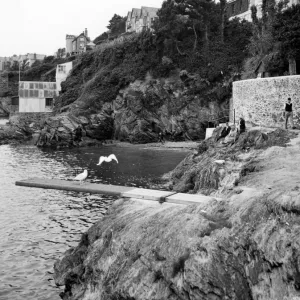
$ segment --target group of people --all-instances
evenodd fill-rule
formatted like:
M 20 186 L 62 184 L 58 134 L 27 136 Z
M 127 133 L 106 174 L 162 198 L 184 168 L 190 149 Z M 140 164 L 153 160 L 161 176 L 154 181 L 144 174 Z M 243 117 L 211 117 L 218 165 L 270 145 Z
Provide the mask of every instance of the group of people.
M 236 140 L 239 134 L 245 133 L 246 129 L 245 121 L 241 116 L 238 123 L 238 127 L 234 124 L 231 126 L 230 127 L 228 121 L 225 126 L 221 132 L 220 136 L 216 139 L 217 143 L 220 139 L 224 138 L 223 142 L 221 143 L 225 144 L 234 143 Z

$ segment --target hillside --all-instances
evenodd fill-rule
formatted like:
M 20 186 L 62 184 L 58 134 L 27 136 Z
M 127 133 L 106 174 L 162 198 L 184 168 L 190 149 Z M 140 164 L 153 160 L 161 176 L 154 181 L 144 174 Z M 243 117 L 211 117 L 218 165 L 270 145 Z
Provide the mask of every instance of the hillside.
M 204 37 L 200 24 L 194 24 L 180 21 L 183 15 L 180 9 L 175 11 L 171 1 L 167 1 L 161 9 L 154 33 L 149 31 L 122 37 L 114 41 L 102 44 L 93 51 L 82 54 L 76 61 L 73 69 L 70 75 L 62 85 L 62 93 L 55 102 L 55 109 L 56 113 L 72 114 L 76 117 L 84 116 L 90 119 L 101 115 L 110 118 L 113 125 L 113 131 L 107 135 L 111 138 L 133 142 L 149 142 L 157 140 L 158 132 L 163 131 L 175 135 L 180 140 L 203 138 L 207 126 L 213 124 L 216 119 L 223 122 L 228 120 L 229 110 L 229 100 L 231 96 L 231 83 L 240 76 L 243 61 L 247 53 L 246 49 L 251 35 L 251 26 L 246 22 L 226 21 L 222 30 L 220 28 L 220 7 L 214 3 L 210 3 L 214 18 L 206 19 L 209 29 Z M 165 19 L 171 9 L 177 28 L 169 27 L 173 20 Z M 197 20 L 191 16 L 189 20 Z M 195 26 L 192 31 L 190 26 Z M 195 32 L 197 36 L 195 41 Z

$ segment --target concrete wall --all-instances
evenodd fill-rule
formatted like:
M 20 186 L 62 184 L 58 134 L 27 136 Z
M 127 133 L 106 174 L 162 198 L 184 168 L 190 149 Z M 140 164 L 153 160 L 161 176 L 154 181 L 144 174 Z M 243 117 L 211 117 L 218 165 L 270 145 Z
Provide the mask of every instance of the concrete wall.
M 24 98 L 20 97 L 19 100 L 19 112 L 45 112 L 45 99 L 43 98 Z
M 56 81 L 57 95 L 61 90 L 61 82 L 65 81 L 71 70 L 72 70 L 73 64 L 72 62 L 68 62 L 63 64 L 57 65 L 56 72 Z
M 284 122 L 285 120 L 283 115 L 284 107 L 289 96 L 292 100 L 294 111 L 294 123 L 300 125 L 300 75 L 296 75 L 292 76 L 284 76 L 280 77 L 260 78 L 233 82 L 233 94 L 232 109 L 235 109 L 236 120 L 242 116 L 249 125 L 272 127 L 284 127 Z M 231 122 L 233 121 L 231 116 Z

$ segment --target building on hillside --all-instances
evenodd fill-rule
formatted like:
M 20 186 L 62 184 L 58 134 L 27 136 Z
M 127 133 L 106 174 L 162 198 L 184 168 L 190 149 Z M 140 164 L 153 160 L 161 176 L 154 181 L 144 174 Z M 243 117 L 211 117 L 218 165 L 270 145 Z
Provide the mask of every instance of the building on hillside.
M 53 108 L 53 99 L 56 94 L 56 82 L 37 82 L 19 81 L 19 112 L 51 112 Z
M 47 55 L 32 53 L 28 53 L 24 55 L 18 55 L 20 56 L 14 55 L 10 57 L 0 57 L 0 71 L 3 71 L 8 70 L 13 66 L 16 61 L 17 65 L 20 62 L 26 61 L 27 66 L 31 67 L 34 62 L 37 61 L 42 61 L 46 56 Z
M 91 42 L 90 38 L 88 36 L 88 32 L 86 27 L 85 29 L 81 34 L 77 36 L 71 35 L 66 34 L 66 54 L 76 55 L 82 53 L 86 51 L 86 48 L 87 44 Z
M 66 38 L 66 53 L 72 53 L 73 51 L 73 47 L 72 43 L 73 41 L 76 37 L 75 35 L 68 35 L 67 33 Z
M 28 65 L 31 67 L 34 62 L 38 61 L 42 61 L 47 56 L 43 54 L 29 53 L 26 56 L 26 60 L 28 61 Z
M 61 83 L 66 80 L 71 71 L 73 66 L 73 62 L 68 62 L 66 63 L 57 65 L 56 72 L 56 88 L 57 94 L 59 94 L 61 90 Z
M 255 5 L 257 8 L 257 14 L 258 18 L 262 18 L 262 8 L 261 10 L 262 4 L 262 0 L 229 0 L 226 6 L 226 10 L 227 16 L 231 19 L 235 17 L 237 17 L 241 19 L 244 19 L 248 21 L 252 21 L 251 14 L 251 6 Z M 300 0 L 288 0 L 288 5 L 296 4 L 300 4 Z M 276 0 L 276 3 L 280 1 Z
M 151 31 L 154 20 L 157 18 L 157 12 L 160 8 L 146 7 L 142 6 L 141 9 L 133 8 L 131 12 L 128 12 L 127 16 L 126 25 L 126 32 L 142 32 L 143 30 L 150 29 Z

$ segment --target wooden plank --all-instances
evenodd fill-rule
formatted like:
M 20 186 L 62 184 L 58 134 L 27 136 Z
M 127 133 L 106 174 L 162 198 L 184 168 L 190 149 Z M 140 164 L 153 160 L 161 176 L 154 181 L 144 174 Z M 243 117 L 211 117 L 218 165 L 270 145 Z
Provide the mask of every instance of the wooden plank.
M 131 198 L 143 199 L 148 200 L 156 201 L 165 200 L 165 198 L 171 195 L 175 194 L 175 192 L 163 191 L 150 189 L 136 188 L 129 191 L 124 192 L 121 196 Z
M 205 204 L 209 202 L 210 201 L 215 200 L 215 198 L 208 196 L 197 194 L 189 194 L 181 193 L 177 193 L 170 196 L 166 197 L 165 201 L 168 203 L 185 204 L 187 205 L 192 204 Z
M 33 179 L 22 180 L 15 183 L 18 186 L 38 188 L 62 190 L 95 194 L 106 194 L 119 196 L 123 197 L 132 198 L 143 200 L 159 201 L 161 200 L 169 203 L 189 205 L 192 204 L 203 204 L 215 199 L 209 196 L 190 194 L 178 193 L 170 191 L 164 191 L 148 189 L 128 187 L 124 186 L 110 185 L 94 183 L 84 182 L 81 184 L 77 181 L 73 181 L 54 179 L 32 178 Z
M 136 188 L 122 186 L 110 185 L 92 183 L 84 182 L 81 184 L 77 181 L 71 181 L 55 179 L 32 178 L 27 180 L 17 181 L 15 184 L 18 186 L 32 187 L 39 188 L 51 189 L 71 191 L 87 193 L 96 194 L 101 194 L 120 195 L 125 192 L 129 191 Z

